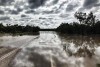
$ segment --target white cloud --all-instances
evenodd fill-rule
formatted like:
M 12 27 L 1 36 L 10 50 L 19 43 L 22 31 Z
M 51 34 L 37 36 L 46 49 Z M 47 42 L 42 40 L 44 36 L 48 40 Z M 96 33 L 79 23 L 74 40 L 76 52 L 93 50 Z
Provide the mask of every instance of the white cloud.
M 3 2 L 4 4 L 2 5 L 0 5 L 0 9 L 1 7 L 0 11 L 1 11 L 5 14 L 0 16 L 4 17 L 2 16 L 5 16 L 3 15 L 9 16 L 10 20 L 8 20 L 6 23 L 5 21 L 3 22 L 3 20 L 1 21 L 0 22 L 5 23 L 17 24 L 15 23 L 17 23 L 21 25 L 25 25 L 29 24 L 29 25 L 33 24 L 41 27 L 42 28 L 56 27 L 60 25 L 59 24 L 68 22 L 69 23 L 77 20 L 74 17 L 74 13 L 77 11 L 83 11 L 87 13 L 91 11 L 93 11 L 98 18 L 100 17 L 99 14 L 99 10 L 100 12 L 99 8 L 100 8 L 98 4 L 97 8 L 95 4 L 95 7 L 91 4 L 93 4 L 92 2 L 93 2 L 96 4 L 97 2 L 98 1 L 94 2 L 94 1 L 90 0 L 89 1 L 91 1 L 90 5 L 88 6 L 92 8 L 91 9 L 87 9 L 87 6 L 86 9 L 84 9 L 86 8 L 84 7 L 86 2 L 86 6 L 88 1 L 83 0 L 36 0 L 36 2 L 32 1 L 33 3 L 32 3 L 31 2 L 31 6 L 30 8 L 30 3 L 27 3 L 32 0 L 10 0 L 8 3 L 11 2 L 11 4 L 7 4 L 7 2 L 6 0 L 6 4 L 5 2 Z M 33 5 L 32 4 L 35 4 L 35 7 L 36 8 L 32 8 Z M 40 1 L 38 2 L 45 1 L 41 3 L 43 4 L 37 2 Z M 98 3 L 99 5 L 99 2 Z M 23 16 L 25 17 L 22 17 Z

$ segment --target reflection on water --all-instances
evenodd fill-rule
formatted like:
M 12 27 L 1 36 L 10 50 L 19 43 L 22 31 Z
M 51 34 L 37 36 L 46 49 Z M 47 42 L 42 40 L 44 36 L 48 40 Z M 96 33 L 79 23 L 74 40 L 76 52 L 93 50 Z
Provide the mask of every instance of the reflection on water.
M 100 40 L 99 36 L 83 36 L 85 37 L 79 36 L 72 36 L 62 35 L 61 33 L 61 35 L 55 32 L 50 32 L 46 31 L 48 32 L 42 32 L 41 30 L 40 35 L 36 36 L 30 36 L 26 35 L 22 36 L 4 36 L 0 37 L 0 45 L 3 46 L 18 47 L 22 49 L 22 50 L 16 57 L 10 65 L 10 67 L 96 67 L 96 65 L 100 63 L 100 49 L 99 44 L 100 46 Z

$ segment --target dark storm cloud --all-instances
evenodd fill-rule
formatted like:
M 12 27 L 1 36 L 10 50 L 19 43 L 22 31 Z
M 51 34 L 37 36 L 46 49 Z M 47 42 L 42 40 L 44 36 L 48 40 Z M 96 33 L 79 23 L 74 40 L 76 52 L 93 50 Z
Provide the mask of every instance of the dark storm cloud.
M 11 10 L 10 13 L 11 14 L 19 14 L 19 12 L 15 10 Z
M 36 12 L 33 10 L 27 10 L 25 13 L 27 14 L 34 13 Z
M 0 14 L 4 14 L 4 11 L 2 10 L 0 10 Z
M 7 5 L 11 4 L 11 2 L 15 1 L 13 0 L 0 0 L 0 5 Z
M 83 8 L 89 9 L 93 7 L 100 6 L 100 3 L 97 2 L 100 0 L 85 0 L 83 6 Z
M 20 13 L 23 9 L 17 8 L 15 9 L 17 10 L 9 10 L 10 15 L 11 14 L 15 14 L 16 15 Z
M 26 15 L 24 14 L 22 14 L 21 17 L 26 17 Z
M 45 0 L 28 0 L 29 4 L 30 4 L 30 8 L 34 8 L 38 7 L 42 5 L 45 5 L 43 4 L 47 1 Z
M 6 20 L 10 20 L 10 17 L 4 16 L 2 17 L 0 17 L 0 21 Z
M 58 3 L 59 0 L 54 0 L 53 3 L 54 4 Z
M 70 11 L 74 10 L 74 7 L 75 9 L 78 5 L 77 4 L 75 5 L 69 4 L 66 9 L 66 11 Z
M 39 14 L 40 12 L 35 11 L 32 9 L 33 10 L 28 10 L 24 13 L 29 14 Z M 49 11 L 42 11 L 42 14 L 49 14 L 53 13 L 53 10 Z
M 70 16 L 69 14 L 60 14 L 60 17 L 63 18 Z
M 43 14 L 49 14 L 54 13 L 53 10 L 51 11 L 43 11 Z
M 64 2 L 61 4 L 60 5 L 59 9 L 65 4 L 67 3 L 65 2 Z
M 29 14 L 39 14 L 40 12 L 35 11 L 32 9 L 33 10 L 28 10 L 24 13 Z

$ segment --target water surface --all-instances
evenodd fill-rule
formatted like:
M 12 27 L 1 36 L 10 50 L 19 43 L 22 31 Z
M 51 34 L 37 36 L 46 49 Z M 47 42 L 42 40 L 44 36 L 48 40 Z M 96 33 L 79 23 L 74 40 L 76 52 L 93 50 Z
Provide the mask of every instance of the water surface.
M 10 65 L 10 67 L 96 67 L 96 65 L 100 63 L 100 37 L 98 36 L 69 36 L 61 34 L 55 33 L 57 32 L 54 32 L 50 31 L 52 32 L 44 31 L 46 32 L 41 31 L 40 33 L 41 34 L 36 36 L 34 35 L 35 36 L 30 35 L 16 36 L 1 36 L 0 39 L 0 45 L 2 46 L 17 47 L 22 49 L 20 53 L 19 51 L 19 54 L 18 54 Z

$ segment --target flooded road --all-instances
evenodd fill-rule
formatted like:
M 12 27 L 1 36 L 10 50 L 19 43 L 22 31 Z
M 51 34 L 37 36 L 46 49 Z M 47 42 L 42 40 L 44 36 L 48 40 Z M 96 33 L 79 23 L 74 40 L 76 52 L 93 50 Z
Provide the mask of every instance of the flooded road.
M 50 31 L 52 32 L 44 31 L 46 32 L 41 31 L 40 34 L 41 35 L 33 36 L 29 35 L 19 36 L 1 36 L 0 39 L 0 46 L 6 46 L 13 47 L 17 47 L 22 49 L 12 62 L 9 67 L 97 67 L 97 63 L 98 65 L 100 62 L 100 37 L 98 36 L 83 36 L 85 37 L 79 36 L 73 36 L 61 35 L 55 32 Z

